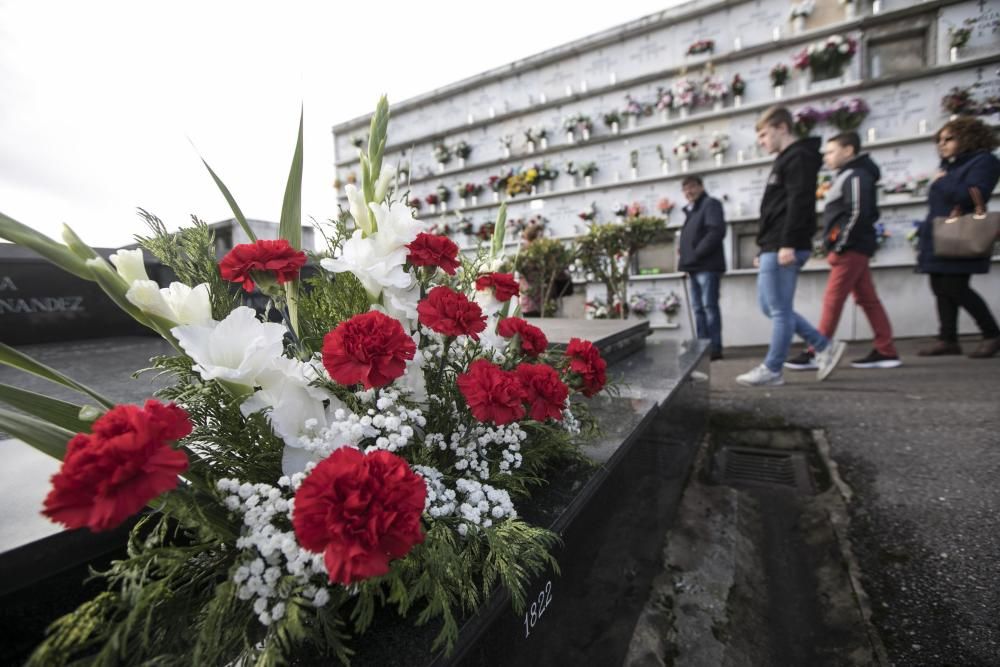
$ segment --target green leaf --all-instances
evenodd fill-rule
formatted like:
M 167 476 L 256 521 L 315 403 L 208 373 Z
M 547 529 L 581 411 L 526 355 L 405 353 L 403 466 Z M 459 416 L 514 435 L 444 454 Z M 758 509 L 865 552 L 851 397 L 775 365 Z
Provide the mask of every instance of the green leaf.
M 495 225 L 493 236 L 491 242 L 491 248 L 490 255 L 491 259 L 495 259 L 499 257 L 503 254 L 503 244 L 505 236 L 505 229 L 507 205 L 505 201 L 499 208 Z
M 12 407 L 33 416 L 72 432 L 89 432 L 92 422 L 81 420 L 79 416 L 83 406 L 56 399 L 16 387 L 0 383 L 0 400 Z
M 368 155 L 373 184 L 377 182 L 381 169 L 383 156 L 387 138 L 387 131 L 390 114 L 387 96 L 383 95 L 378 101 L 375 113 L 372 118 L 369 132 Z
M 12 367 L 38 376 L 92 397 L 105 407 L 109 408 L 114 407 L 114 403 L 92 389 L 71 379 L 59 372 L 41 363 L 5 344 L 0 343 L 0 362 Z
M 281 211 L 279 231 L 279 237 L 285 240 L 297 250 L 301 250 L 301 199 L 303 164 L 303 112 L 300 110 L 300 121 L 297 142 L 287 182 Z
M 204 159 L 202 158 L 203 163 L 228 203 L 236 219 L 244 231 L 251 242 L 255 243 L 257 239 L 247 222 L 245 217 L 229 190 Z
M 66 245 L 74 254 L 85 262 L 89 259 L 96 259 L 100 257 L 91 247 L 84 242 L 80 238 L 68 225 L 63 224 L 62 233 L 63 240 Z
M 76 434 L 70 431 L 39 419 L 0 408 L 0 429 L 23 441 L 38 450 L 61 461 L 65 453 L 67 442 Z
M 1 213 L 0 214 L 0 237 L 33 251 L 44 257 L 66 271 L 87 280 L 93 279 L 83 260 L 78 257 L 65 246 Z

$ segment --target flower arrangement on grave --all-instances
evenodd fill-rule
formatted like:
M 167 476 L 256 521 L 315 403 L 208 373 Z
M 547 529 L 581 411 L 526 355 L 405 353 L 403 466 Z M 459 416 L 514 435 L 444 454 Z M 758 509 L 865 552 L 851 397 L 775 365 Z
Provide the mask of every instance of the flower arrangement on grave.
M 427 229 L 427 233 L 438 236 L 447 236 L 452 232 L 451 228 L 447 223 L 439 221 L 431 225 Z M 441 246 L 446 248 L 450 248 L 450 246 Z M 455 250 L 457 253 L 457 245 Z M 447 249 L 446 252 L 450 252 Z
M 657 203 L 657 209 L 663 217 L 668 218 L 670 214 L 675 207 L 674 202 L 670 199 L 665 197 L 660 199 Z
M 516 316 L 517 281 L 494 269 L 502 260 L 505 209 L 501 207 L 489 247 L 463 258 L 449 239 L 419 232 L 420 225 L 389 192 L 393 169 L 381 163 L 390 111 L 383 98 L 373 116 L 367 152 L 361 155 L 364 188 L 348 188 L 353 225 L 335 223 L 319 277 L 302 279 L 301 239 L 302 125 L 286 190 L 278 240 L 257 240 L 226 188 L 219 183 L 249 239 L 218 262 L 211 229 L 202 222 L 173 234 L 154 216 L 146 216 L 153 233 L 139 244 L 175 271 L 179 281 L 162 290 L 144 274 L 142 250 L 119 250 L 109 264 L 66 227 L 62 245 L 1 214 L 0 235 L 31 248 L 81 278 L 94 281 L 136 320 L 159 334 L 175 349 L 151 363 L 170 383 L 142 406 L 122 405 L 48 368 L 47 377 L 83 395 L 79 405 L 43 399 L 6 386 L 3 399 L 18 403 L 27 415 L 0 409 L 0 428 L 63 461 L 42 511 L 68 528 L 113 529 L 149 505 L 132 530 L 127 552 L 99 576 L 108 589 L 55 623 L 31 660 L 38 665 L 90 662 L 145 664 L 254 665 L 347 663 L 354 640 L 380 616 L 411 611 L 416 622 L 438 624 L 436 647 L 453 647 L 461 616 L 474 612 L 499 585 L 522 613 L 528 580 L 553 564 L 554 533 L 522 520 L 514 504 L 525 502 L 535 484 L 579 455 L 582 407 L 567 400 L 573 394 L 592 396 L 604 386 L 606 365 L 591 343 L 574 338 L 563 353 L 549 351 L 542 331 Z M 282 322 L 269 322 L 230 293 L 230 282 L 264 294 Z M 34 361 L 4 345 L 3 362 L 23 369 L 40 368 Z
M 697 159 L 698 151 L 698 144 L 697 140 L 691 139 L 686 135 L 680 135 L 675 141 L 673 148 L 673 152 L 676 157 L 681 160 L 692 160 Z
M 621 115 L 618 110 L 613 110 L 608 112 L 607 112 L 602 115 L 603 121 L 606 127 L 613 128 L 616 124 L 619 125 L 621 124 Z
M 687 55 L 696 55 L 706 53 L 713 53 L 715 45 L 714 40 L 708 39 L 701 40 L 698 40 L 692 43 L 688 48 L 686 52 Z
M 656 144 L 656 151 L 661 164 L 668 162 L 668 156 L 661 144 Z
M 454 148 L 454 154 L 459 158 L 464 160 L 469 158 L 471 154 L 472 150 L 472 146 L 462 139 Z
M 585 302 L 584 310 L 585 318 L 589 320 L 598 319 L 608 319 L 609 313 L 606 303 L 598 298 L 594 298 Z
M 698 88 L 695 82 L 686 76 L 682 76 L 673 83 L 671 88 L 673 104 L 674 108 L 679 108 L 692 109 L 698 102 Z
M 410 207 L 418 211 L 422 208 L 422 203 L 419 197 L 415 197 L 408 199 L 407 204 Z
M 814 10 L 814 2 L 811 0 L 803 0 L 802 2 L 794 3 L 789 10 L 789 20 L 793 21 L 797 18 L 808 18 Z
M 714 156 L 723 155 L 729 150 L 730 144 L 730 138 L 728 134 L 716 131 L 713 135 L 708 147 L 710 154 Z
M 973 96 L 973 87 L 961 87 L 955 86 L 946 95 L 942 97 L 941 104 L 942 108 L 950 114 L 967 115 L 976 115 L 979 110 L 979 106 Z
M 730 88 L 734 96 L 741 96 L 745 95 L 746 85 L 745 81 L 737 72 L 733 77 L 730 83 Z
M 705 102 L 714 104 L 723 102 L 729 94 L 729 85 L 718 76 L 708 75 L 702 82 L 700 91 L 701 97 Z
M 425 202 L 430 206 L 435 206 L 440 203 L 440 199 L 437 193 L 431 193 L 425 196 Z
M 444 203 L 449 201 L 451 196 L 451 192 L 449 188 L 442 184 L 439 184 L 436 189 L 437 194 L 440 202 Z
M 523 131 L 524 133 L 526 144 L 536 145 L 540 144 L 542 140 L 548 136 L 548 130 L 542 127 L 530 127 Z
M 537 179 L 540 181 L 552 181 L 558 178 L 559 170 L 552 166 L 552 165 L 549 161 L 545 161 L 540 165 L 536 164 L 534 167 L 538 174 Z
M 402 161 L 398 163 L 396 169 L 397 179 L 401 182 L 408 179 L 410 175 L 411 171 L 410 163 L 407 161 Z
M 949 47 L 957 49 L 961 49 L 968 43 L 971 38 L 973 28 L 977 22 L 977 18 L 966 18 L 961 27 L 948 27 L 949 43 Z
M 818 80 L 832 78 L 840 76 L 857 51 L 857 42 L 851 36 L 832 35 L 822 42 L 809 44 L 807 48 L 797 54 L 793 58 L 793 66 L 800 71 L 809 69 L 814 79 Z
M 793 114 L 794 128 L 795 133 L 801 137 L 809 136 L 816 125 L 826 119 L 826 113 L 822 110 L 812 106 L 808 105 L 799 109 Z
M 842 131 L 856 130 L 863 122 L 871 110 L 862 98 L 854 98 L 837 100 L 826 112 L 826 120 Z
M 451 161 L 452 154 L 452 150 L 442 141 L 433 144 L 433 156 L 435 161 L 439 164 L 446 164 Z
M 498 193 L 506 190 L 507 182 L 513 172 L 512 170 L 508 169 L 503 171 L 499 174 L 492 175 L 488 176 L 487 185 L 492 191 Z
M 635 218 L 639 217 L 643 215 L 645 211 L 644 206 L 639 202 L 633 202 L 627 206 L 625 215 L 629 218 Z
M 673 93 L 669 87 L 658 87 L 657 89 L 655 106 L 658 111 L 668 111 L 674 106 L 673 99 Z
M 637 118 L 641 116 L 646 116 L 651 114 L 653 109 L 652 105 L 648 104 L 644 104 L 635 99 L 631 94 L 626 94 L 625 97 L 626 103 L 620 114 L 625 117 L 632 117 Z
M 571 132 L 591 132 L 593 129 L 593 122 L 589 115 L 578 113 L 567 117 L 564 121 L 564 129 Z
M 590 162 L 579 163 L 579 173 L 585 177 L 592 176 L 598 172 L 599 168 L 596 162 L 590 161 Z
M 474 235 L 475 229 L 474 224 L 471 219 L 463 217 L 456 225 L 456 230 L 461 234 L 468 236 Z
M 461 198 L 465 198 L 477 196 L 482 192 L 483 188 L 481 184 L 469 182 L 463 182 L 458 184 L 456 191 L 457 196 Z
M 636 293 L 629 296 L 629 308 L 630 312 L 638 316 L 643 317 L 647 316 L 652 311 L 653 305 L 651 299 L 645 295 Z
M 660 309 L 666 316 L 674 316 L 679 312 L 681 304 L 681 299 L 675 292 L 671 291 L 663 298 L 660 304 Z
M 591 224 L 586 234 L 577 239 L 575 255 L 587 272 L 594 275 L 596 281 L 604 283 L 606 291 L 605 303 L 628 304 L 627 287 L 631 260 L 639 250 L 647 246 L 666 231 L 665 218 L 641 216 L 627 218 L 621 223 Z M 621 316 L 620 310 L 611 309 L 612 315 Z
M 496 224 L 492 222 L 485 222 L 481 224 L 476 233 L 478 238 L 483 241 L 489 241 L 495 237 Z
M 627 215 L 628 209 L 628 205 L 622 202 L 618 202 L 615 206 L 613 210 L 613 214 L 617 217 L 623 218 Z
M 587 208 L 582 211 L 578 213 L 578 217 L 582 220 L 588 222 L 593 222 L 596 218 L 597 210 L 596 203 L 592 202 Z
M 364 137 L 361 135 L 355 135 L 351 137 L 351 145 L 358 149 L 362 148 L 364 141 Z
M 507 179 L 506 186 L 506 191 L 509 196 L 515 196 L 519 194 L 530 192 L 531 188 L 538 179 L 538 171 L 533 167 L 525 169 L 518 169 Z
M 772 86 L 776 88 L 780 86 L 784 86 L 787 82 L 789 77 L 789 69 L 784 63 L 778 63 L 771 69 L 769 74 Z

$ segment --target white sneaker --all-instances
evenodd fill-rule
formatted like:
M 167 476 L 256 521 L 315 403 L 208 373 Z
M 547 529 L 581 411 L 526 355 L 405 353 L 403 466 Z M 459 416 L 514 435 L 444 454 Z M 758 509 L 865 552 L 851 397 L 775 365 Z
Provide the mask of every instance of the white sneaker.
M 764 365 L 762 364 L 747 372 L 736 377 L 737 383 L 746 386 L 780 386 L 784 384 L 783 375 L 779 372 L 773 372 Z
M 835 369 L 846 350 L 847 344 L 841 341 L 831 340 L 829 345 L 822 351 L 816 353 L 815 360 L 818 366 L 817 375 L 817 381 L 824 381 Z

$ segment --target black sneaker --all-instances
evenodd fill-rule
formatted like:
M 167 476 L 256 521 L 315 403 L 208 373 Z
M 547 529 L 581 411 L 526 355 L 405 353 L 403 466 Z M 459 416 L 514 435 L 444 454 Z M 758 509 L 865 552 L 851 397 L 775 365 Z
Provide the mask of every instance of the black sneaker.
M 898 356 L 890 356 L 884 355 L 873 349 L 868 355 L 863 358 L 852 361 L 851 366 L 855 368 L 879 368 L 883 369 L 899 367 L 902 363 Z
M 806 350 L 798 355 L 789 359 L 784 363 L 784 367 L 791 370 L 817 370 L 819 367 L 815 360 L 815 353 Z

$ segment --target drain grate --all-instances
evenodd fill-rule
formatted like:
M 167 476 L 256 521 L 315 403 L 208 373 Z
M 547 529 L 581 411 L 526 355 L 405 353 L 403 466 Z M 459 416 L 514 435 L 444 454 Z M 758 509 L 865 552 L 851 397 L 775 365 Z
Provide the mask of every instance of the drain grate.
M 718 451 L 717 468 L 722 474 L 722 483 L 734 486 L 744 485 L 763 486 L 779 486 L 786 487 L 810 494 L 815 492 L 805 453 L 799 452 L 747 447 L 723 447 Z

